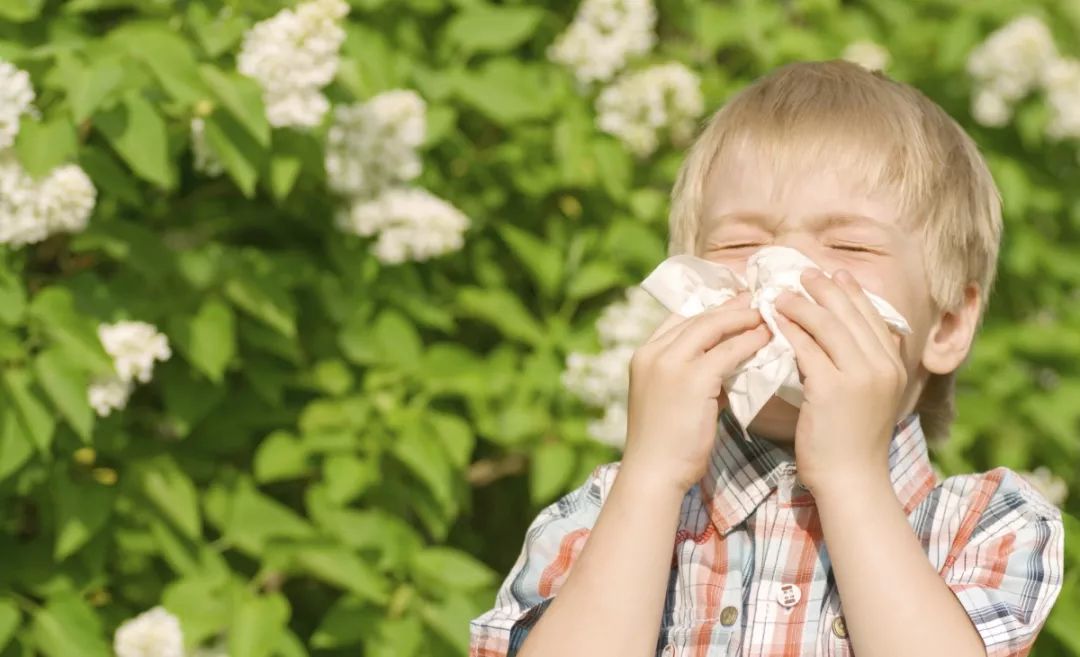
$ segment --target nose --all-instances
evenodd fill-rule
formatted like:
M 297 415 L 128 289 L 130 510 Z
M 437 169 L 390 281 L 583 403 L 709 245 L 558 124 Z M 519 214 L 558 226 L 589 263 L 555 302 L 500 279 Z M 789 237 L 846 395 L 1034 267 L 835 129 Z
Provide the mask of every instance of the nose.
M 819 266 L 828 271 L 828 264 L 825 260 L 825 250 L 814 236 L 802 231 L 793 231 L 777 234 L 772 243 L 775 246 L 785 246 L 799 251 L 819 265 Z

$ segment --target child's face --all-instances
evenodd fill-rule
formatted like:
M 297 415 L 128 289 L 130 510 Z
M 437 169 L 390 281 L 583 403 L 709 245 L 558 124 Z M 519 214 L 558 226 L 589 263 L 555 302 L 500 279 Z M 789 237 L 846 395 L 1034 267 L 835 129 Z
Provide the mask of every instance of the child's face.
M 698 233 L 696 255 L 731 267 L 743 274 L 750 255 L 766 245 L 782 245 L 800 250 L 829 273 L 846 268 L 866 289 L 884 298 L 908 320 L 913 332 L 901 340 L 901 352 L 908 373 L 909 389 L 903 413 L 912 411 L 926 373 L 921 368 L 924 348 L 940 317 L 934 308 L 925 274 L 922 249 L 917 235 L 902 226 L 894 201 L 887 194 L 861 189 L 857 178 L 825 164 L 813 170 L 789 173 L 778 178 L 751 155 L 738 155 L 716 161 L 704 186 L 702 225 Z M 750 425 L 753 430 L 777 440 L 792 440 L 798 410 L 774 396 Z

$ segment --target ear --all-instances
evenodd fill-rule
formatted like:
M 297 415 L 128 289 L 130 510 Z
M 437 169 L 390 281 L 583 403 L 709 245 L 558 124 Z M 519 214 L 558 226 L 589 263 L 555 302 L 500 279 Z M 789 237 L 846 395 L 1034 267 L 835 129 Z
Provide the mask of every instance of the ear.
M 965 286 L 963 302 L 956 309 L 942 312 L 928 334 L 922 357 L 922 363 L 926 370 L 934 374 L 948 374 L 959 368 L 970 350 L 977 327 L 982 295 L 978 285 L 973 282 Z

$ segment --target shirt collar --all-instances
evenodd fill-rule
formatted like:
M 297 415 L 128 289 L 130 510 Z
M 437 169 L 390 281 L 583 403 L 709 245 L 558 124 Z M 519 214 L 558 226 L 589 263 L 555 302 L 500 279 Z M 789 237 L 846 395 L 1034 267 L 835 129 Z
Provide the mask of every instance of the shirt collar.
M 699 482 L 701 497 L 717 530 L 724 535 L 748 518 L 767 497 L 779 488 L 784 501 L 792 505 L 814 504 L 812 495 L 798 485 L 794 454 L 791 448 L 768 440 L 743 429 L 726 407 L 721 412 L 715 439 L 709 458 L 709 466 Z M 926 440 L 917 413 L 911 413 L 897 423 L 890 444 L 888 457 L 891 483 L 906 514 L 911 511 L 938 482 L 928 455 Z

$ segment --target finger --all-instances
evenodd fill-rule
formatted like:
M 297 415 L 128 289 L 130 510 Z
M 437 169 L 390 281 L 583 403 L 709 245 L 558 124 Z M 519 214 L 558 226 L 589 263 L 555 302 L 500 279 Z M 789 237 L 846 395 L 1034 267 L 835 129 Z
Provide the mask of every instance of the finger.
M 777 315 L 777 326 L 794 350 L 798 367 L 804 378 L 817 374 L 823 374 L 836 368 L 832 360 L 813 337 L 798 324 L 781 315 Z
M 867 318 L 854 303 L 848 290 L 837 282 L 819 271 L 805 270 L 802 277 L 805 289 L 821 307 L 831 311 L 848 330 L 864 354 L 868 356 L 880 352 L 881 345 Z
M 715 346 L 727 337 L 762 325 L 763 321 L 757 309 L 731 309 L 699 315 L 665 348 L 670 356 L 686 361 L 693 359 Z
M 747 292 L 741 292 L 718 306 L 712 307 L 675 326 L 657 340 L 658 346 L 667 347 L 679 339 L 683 332 L 691 326 L 702 321 L 710 321 L 718 315 L 739 309 L 749 309 L 751 295 Z
M 899 337 L 891 331 L 888 325 L 851 273 L 845 270 L 840 270 L 834 274 L 834 279 L 843 290 L 847 293 L 853 304 L 863 316 L 878 342 L 895 360 L 899 363 Z
M 764 323 L 757 327 L 734 335 L 720 342 L 713 347 L 707 350 L 702 358 L 703 365 L 710 371 L 718 373 L 721 378 L 729 373 L 744 361 L 750 358 L 759 350 L 766 346 L 772 338 L 772 333 Z
M 646 341 L 646 344 L 660 341 L 666 335 L 675 327 L 680 326 L 690 319 L 677 313 L 672 312 L 657 326 Z
M 785 292 L 777 298 L 775 306 L 778 316 L 782 315 L 797 324 L 813 338 L 835 365 L 838 370 L 854 371 L 866 364 L 867 358 L 852 333 L 836 316 L 832 311 L 791 292 Z

